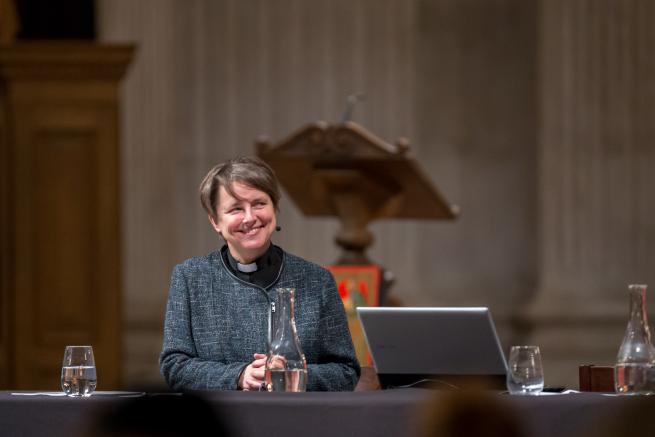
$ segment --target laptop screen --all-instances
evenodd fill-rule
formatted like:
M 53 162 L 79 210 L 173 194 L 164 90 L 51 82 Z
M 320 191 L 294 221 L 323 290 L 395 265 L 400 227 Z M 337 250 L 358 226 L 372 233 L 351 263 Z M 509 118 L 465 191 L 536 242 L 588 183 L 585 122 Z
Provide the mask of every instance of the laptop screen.
M 358 307 L 357 311 L 381 386 L 398 385 L 411 385 L 413 381 L 436 379 L 454 381 L 463 377 L 480 376 L 495 376 L 504 383 L 507 367 L 505 358 L 489 309 L 484 307 Z

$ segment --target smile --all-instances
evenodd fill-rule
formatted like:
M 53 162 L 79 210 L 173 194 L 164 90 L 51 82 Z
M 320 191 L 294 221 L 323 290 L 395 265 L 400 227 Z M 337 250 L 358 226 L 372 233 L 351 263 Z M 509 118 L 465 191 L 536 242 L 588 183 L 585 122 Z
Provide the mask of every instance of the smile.
M 262 226 L 258 226 L 260 227 L 254 227 L 247 230 L 243 230 L 239 231 L 246 235 L 252 235 L 256 233 L 261 229 L 264 227 Z

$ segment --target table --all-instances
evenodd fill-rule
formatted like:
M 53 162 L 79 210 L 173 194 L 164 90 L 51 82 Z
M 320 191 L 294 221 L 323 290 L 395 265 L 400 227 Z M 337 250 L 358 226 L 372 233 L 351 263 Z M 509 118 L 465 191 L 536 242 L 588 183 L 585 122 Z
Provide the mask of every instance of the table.
M 448 393 L 419 389 L 399 389 L 395 390 L 339 393 L 204 392 L 199 394 L 212 411 L 219 414 L 232 436 L 243 437 L 267 435 L 274 436 L 305 434 L 318 437 L 351 436 L 365 437 L 416 435 L 419 418 L 427 406 L 447 398 Z M 645 420 L 651 422 L 655 412 L 655 398 L 645 397 L 608 396 L 596 393 L 573 394 L 524 397 L 496 394 L 491 397 L 518 418 L 529 437 L 598 435 L 619 411 L 637 411 L 640 418 L 646 411 Z M 95 417 L 102 412 L 128 405 L 136 399 L 112 392 L 99 393 L 85 399 L 39 396 L 15 396 L 8 392 L 0 392 L 0 432 L 1 436 L 78 435 L 89 417 Z M 158 409 L 155 420 L 168 426 L 195 420 L 176 408 L 174 415 Z M 189 396 L 150 393 L 139 398 L 144 400 L 163 399 L 183 399 Z M 646 423 L 653 430 L 654 425 Z M 647 432 L 641 435 L 655 435 Z

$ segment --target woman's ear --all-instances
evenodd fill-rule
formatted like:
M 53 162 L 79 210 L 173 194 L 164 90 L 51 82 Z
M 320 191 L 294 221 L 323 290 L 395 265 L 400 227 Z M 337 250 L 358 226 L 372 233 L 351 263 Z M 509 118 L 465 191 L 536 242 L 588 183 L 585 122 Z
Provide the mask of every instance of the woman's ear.
M 218 223 L 217 223 L 212 215 L 208 214 L 208 218 L 210 223 L 215 231 L 220 235 L 218 236 L 222 236 L 221 233 Z

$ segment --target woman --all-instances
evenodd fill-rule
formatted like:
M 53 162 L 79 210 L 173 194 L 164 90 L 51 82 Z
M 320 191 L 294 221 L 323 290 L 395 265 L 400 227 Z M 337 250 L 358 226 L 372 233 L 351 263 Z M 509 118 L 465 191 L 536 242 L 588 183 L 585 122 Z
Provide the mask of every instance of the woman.
M 213 228 L 226 243 L 221 249 L 206 256 L 192 258 L 174 268 L 166 312 L 163 348 L 160 357 L 161 372 L 172 390 L 203 389 L 228 389 L 259 390 L 264 384 L 270 310 L 274 290 L 279 287 L 296 288 L 295 318 L 299 338 L 308 363 L 307 390 L 353 390 L 360 372 L 349 331 L 344 309 L 331 274 L 319 266 L 287 253 L 270 242 L 272 234 L 277 229 L 276 214 L 280 197 L 276 177 L 269 166 L 257 158 L 237 158 L 218 165 L 211 169 L 200 185 L 200 198 Z

